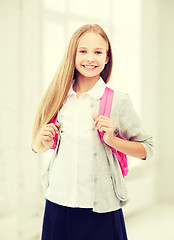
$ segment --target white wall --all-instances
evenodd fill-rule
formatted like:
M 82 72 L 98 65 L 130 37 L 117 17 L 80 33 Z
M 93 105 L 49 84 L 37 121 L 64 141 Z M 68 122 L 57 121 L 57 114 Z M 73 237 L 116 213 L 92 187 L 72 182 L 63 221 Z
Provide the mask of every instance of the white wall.
M 41 89 L 40 85 L 42 78 L 42 1 L 36 0 L 27 1 L 23 0 L 6 0 L 0 2 L 0 32 L 1 36 L 0 53 L 0 77 L 1 81 L 0 96 L 0 109 L 1 113 L 0 124 L 0 138 L 1 142 L 0 147 L 0 211 L 0 239 L 5 240 L 11 239 L 15 240 L 20 239 L 24 240 L 39 239 L 38 235 L 40 231 L 40 219 L 39 217 L 42 210 L 41 205 L 42 201 L 39 199 L 41 195 L 41 190 L 39 182 L 39 162 L 31 151 L 29 145 L 30 132 L 36 104 L 39 100 Z
M 128 177 L 127 183 L 130 197 L 130 203 L 126 206 L 125 211 L 128 216 L 134 213 L 148 207 L 153 204 L 157 204 L 160 202 L 170 202 L 174 203 L 174 188 L 171 187 L 174 180 L 174 176 L 173 172 L 174 166 L 174 151 L 172 137 L 173 139 L 174 125 L 174 109 L 172 105 L 174 102 L 173 92 L 174 86 L 174 73 L 173 62 L 174 50 L 173 46 L 174 40 L 174 32 L 173 28 L 174 16 L 174 1 L 170 0 L 143 0 L 141 4 L 142 12 L 142 28 L 141 65 L 142 83 L 141 81 L 142 118 L 146 129 L 152 133 L 154 138 L 155 150 L 153 158 L 144 165 L 143 169 L 135 169 Z
M 174 202 L 174 189 L 170 186 L 174 181 L 174 176 L 173 172 L 174 166 L 174 155 L 173 140 L 174 124 L 173 126 L 174 118 L 174 109 L 172 105 L 174 102 L 173 92 L 174 86 L 174 73 L 173 62 L 174 50 L 173 46 L 174 40 L 174 31 L 173 27 L 174 17 L 174 0 L 143 0 L 142 5 L 143 33 L 142 38 L 142 50 L 143 54 L 142 59 L 142 71 L 143 83 L 142 96 L 144 112 L 144 117 L 148 125 L 151 126 L 151 131 L 154 132 L 155 144 L 155 152 L 153 168 L 154 184 L 154 201 L 169 201 Z
M 174 18 L 174 0 L 160 0 L 159 13 L 160 17 L 159 21 L 160 29 L 159 44 L 160 42 L 160 54 L 159 52 L 160 65 L 159 74 L 160 76 L 158 85 L 160 90 L 158 97 L 159 109 L 159 121 L 158 144 L 158 166 L 157 179 L 156 183 L 158 191 L 157 192 L 160 199 L 164 201 L 170 201 L 174 203 L 174 190 L 173 186 L 174 180 L 174 176 L 173 172 L 174 166 L 174 146 L 173 142 L 174 126 L 174 106 L 173 108 L 174 100 L 174 69 L 173 65 L 174 51 L 174 30 L 173 26 Z

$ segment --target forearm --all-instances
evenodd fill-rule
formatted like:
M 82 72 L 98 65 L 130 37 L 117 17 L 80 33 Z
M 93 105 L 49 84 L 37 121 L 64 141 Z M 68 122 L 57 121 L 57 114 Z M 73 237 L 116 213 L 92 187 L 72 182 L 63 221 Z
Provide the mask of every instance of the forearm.
M 134 141 L 130 141 L 124 140 L 114 136 L 108 145 L 125 154 L 136 158 L 140 158 L 144 160 L 146 159 L 146 152 L 144 146 L 139 142 Z

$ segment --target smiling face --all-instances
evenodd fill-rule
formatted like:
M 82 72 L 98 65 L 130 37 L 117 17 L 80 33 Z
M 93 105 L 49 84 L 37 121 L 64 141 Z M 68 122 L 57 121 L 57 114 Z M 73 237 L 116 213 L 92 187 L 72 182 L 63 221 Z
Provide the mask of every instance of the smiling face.
M 98 77 L 100 77 L 100 74 L 109 60 L 109 58 L 107 54 L 108 45 L 104 38 L 102 37 L 98 34 L 93 32 L 91 32 L 84 34 L 80 39 L 77 48 L 77 52 L 75 61 L 75 65 L 77 72 L 77 77 L 81 76 L 89 78 Z

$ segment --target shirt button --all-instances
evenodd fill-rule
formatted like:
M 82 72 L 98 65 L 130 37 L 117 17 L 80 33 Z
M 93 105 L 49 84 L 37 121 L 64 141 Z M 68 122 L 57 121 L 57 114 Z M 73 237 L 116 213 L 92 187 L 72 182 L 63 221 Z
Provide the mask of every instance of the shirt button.
M 97 182 L 98 180 L 98 178 L 94 178 L 94 181 Z
M 97 155 L 96 151 L 93 155 L 95 158 Z
M 95 131 L 96 130 L 94 126 L 92 129 L 92 131 Z
M 97 204 L 97 202 L 94 202 L 95 207 Z
M 90 106 L 93 107 L 94 107 L 94 104 L 92 102 Z

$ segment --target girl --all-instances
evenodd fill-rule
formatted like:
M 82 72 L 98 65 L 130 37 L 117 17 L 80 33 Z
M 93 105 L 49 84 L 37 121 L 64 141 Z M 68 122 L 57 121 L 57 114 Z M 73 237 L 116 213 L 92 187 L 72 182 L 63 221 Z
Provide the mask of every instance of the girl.
M 126 240 L 127 238 L 122 208 L 127 203 L 127 192 L 124 179 L 122 175 L 118 161 L 110 148 L 110 146 L 124 153 L 137 158 L 146 159 L 150 157 L 152 153 L 152 146 L 151 137 L 143 131 L 141 122 L 133 108 L 129 96 L 120 92 L 115 92 L 113 100 L 110 118 L 102 116 L 97 116 L 99 108 L 100 100 L 104 92 L 106 85 L 110 78 L 112 67 L 112 52 L 110 42 L 104 30 L 99 26 L 95 24 L 93 25 L 85 25 L 79 28 L 73 35 L 71 39 L 64 58 L 54 78 L 44 96 L 39 106 L 35 117 L 32 140 L 32 147 L 36 153 L 44 152 L 53 147 L 55 134 L 58 133 L 58 141 L 48 168 L 47 172 L 44 176 L 45 182 L 45 194 L 46 202 L 42 234 L 42 240 L 92 240 L 96 239 L 105 240 Z M 97 130 L 104 131 L 104 140 L 106 144 L 103 144 Z M 58 113 L 58 122 L 55 124 L 51 123 Z M 118 133 L 127 140 L 123 140 L 117 137 Z

